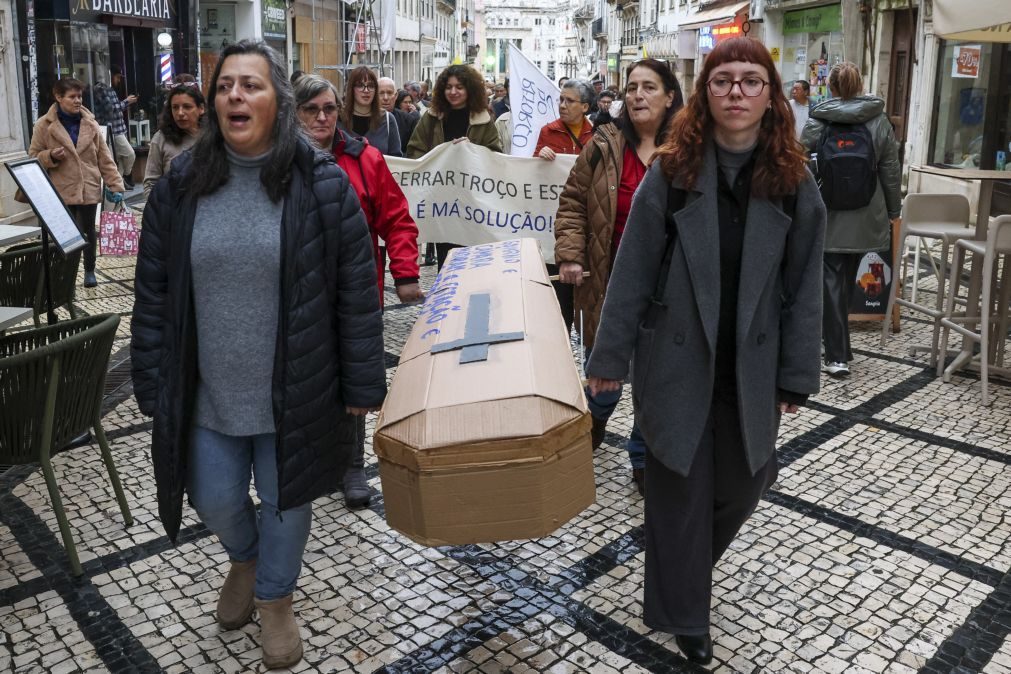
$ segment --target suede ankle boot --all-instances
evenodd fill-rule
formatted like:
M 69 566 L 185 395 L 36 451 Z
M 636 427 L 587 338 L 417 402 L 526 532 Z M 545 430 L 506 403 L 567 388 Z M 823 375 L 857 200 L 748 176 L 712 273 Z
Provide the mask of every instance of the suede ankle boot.
M 261 643 L 263 655 L 263 664 L 269 669 L 290 668 L 302 659 L 303 650 L 301 639 L 292 606 L 292 594 L 273 600 L 265 600 L 255 599 L 255 605 L 259 613 L 261 628 Z
M 222 628 L 228 630 L 238 629 L 250 621 L 254 607 L 254 590 L 256 570 L 256 559 L 242 562 L 232 561 L 228 574 L 222 587 L 217 607 L 217 620 Z

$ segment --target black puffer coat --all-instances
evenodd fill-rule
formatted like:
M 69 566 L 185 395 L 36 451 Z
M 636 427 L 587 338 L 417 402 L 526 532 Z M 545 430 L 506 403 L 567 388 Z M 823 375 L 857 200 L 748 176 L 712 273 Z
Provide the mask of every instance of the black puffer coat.
M 300 140 L 282 215 L 280 305 L 272 393 L 278 452 L 279 509 L 284 510 L 301 505 L 332 490 L 337 485 L 355 442 L 355 423 L 344 406 L 373 407 L 381 405 L 386 391 L 382 320 L 369 229 L 348 178 L 329 157 Z M 174 161 L 169 175 L 158 182 L 145 209 L 136 274 L 131 350 L 134 390 L 141 413 L 153 416 L 152 452 L 160 515 L 168 536 L 175 541 L 180 524 L 197 376 L 197 343 L 191 283 L 190 247 L 197 199 L 185 189 L 182 178 L 191 165 L 188 151 Z

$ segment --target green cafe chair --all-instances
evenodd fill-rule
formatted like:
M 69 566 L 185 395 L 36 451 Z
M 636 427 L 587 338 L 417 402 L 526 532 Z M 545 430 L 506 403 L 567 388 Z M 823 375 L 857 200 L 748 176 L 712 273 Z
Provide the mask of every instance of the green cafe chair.
M 73 573 L 79 577 L 82 570 L 55 478 L 51 460 L 53 454 L 90 429 L 94 431 L 127 527 L 133 522 L 101 422 L 101 409 L 106 373 L 119 318 L 117 314 L 101 314 L 58 323 L 54 325 L 9 334 L 0 338 L 0 463 L 11 465 L 40 463 Z

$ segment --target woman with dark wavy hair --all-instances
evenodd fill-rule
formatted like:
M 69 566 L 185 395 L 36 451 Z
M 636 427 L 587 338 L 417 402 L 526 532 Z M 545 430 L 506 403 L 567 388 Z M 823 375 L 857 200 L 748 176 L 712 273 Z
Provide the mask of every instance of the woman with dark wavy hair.
M 167 174 L 171 163 L 174 158 L 194 145 L 203 126 L 206 103 L 197 83 L 187 83 L 174 85 L 168 92 L 166 103 L 162 112 L 159 129 L 149 144 L 149 152 L 145 172 L 143 185 L 145 197 L 149 196 L 158 179 Z
M 378 79 L 374 71 L 366 66 L 358 66 L 347 77 L 343 99 L 344 103 L 338 123 L 340 129 L 358 139 L 365 139 L 383 154 L 399 157 L 403 157 L 400 132 L 396 118 L 390 113 L 381 108 L 378 94 Z
M 408 145 L 407 154 L 408 158 L 419 158 L 444 142 L 458 142 L 465 140 L 487 147 L 501 153 L 501 143 L 486 105 L 485 96 L 485 86 L 481 75 L 472 67 L 465 65 L 452 65 L 441 72 L 435 84 L 430 105 L 422 116 Z
M 356 447 L 356 417 L 378 408 L 385 396 L 382 321 L 369 229 L 349 181 L 330 155 L 314 148 L 302 131 L 282 57 L 263 42 L 242 41 L 223 49 L 210 82 L 207 128 L 190 153 L 183 153 L 155 186 L 145 210 L 136 272 L 131 351 L 134 388 L 141 413 L 153 416 L 152 453 L 160 516 L 169 538 L 177 538 L 185 495 L 228 554 L 227 574 L 217 602 L 216 619 L 223 629 L 240 629 L 258 612 L 265 668 L 291 667 L 302 658 L 302 644 L 291 604 L 312 522 L 312 500 L 333 490 Z M 249 495 L 252 473 L 260 503 L 258 511 Z
M 406 156 L 413 159 L 422 157 L 435 147 L 446 142 L 458 142 L 467 141 L 484 146 L 496 152 L 502 152 L 502 144 L 493 120 L 487 108 L 485 86 L 482 76 L 472 67 L 465 65 L 453 65 L 441 71 L 436 81 L 430 105 L 422 115 L 407 146 Z M 449 252 L 456 245 L 449 243 L 436 243 L 438 269 L 441 269 Z
M 636 190 L 646 173 L 646 164 L 665 138 L 672 119 L 683 104 L 682 91 L 673 71 L 666 63 L 655 59 L 641 59 L 626 70 L 625 107 L 615 122 L 597 129 L 576 160 L 561 197 L 555 225 L 555 256 L 560 282 L 574 286 L 574 316 L 588 354 L 592 349 L 609 277 Z M 603 443 L 606 425 L 621 396 L 621 390 L 595 393 L 586 390 L 592 421 L 592 445 L 595 450 Z M 637 424 L 633 424 L 626 446 L 633 481 L 640 496 L 644 491 L 645 446 Z
M 712 659 L 712 643 L 709 633 L 713 569 L 777 475 L 775 445 L 781 413 L 795 413 L 819 387 L 822 259 L 826 212 L 793 127 L 793 118 L 768 49 L 748 37 L 722 41 L 708 56 L 690 99 L 674 120 L 670 136 L 657 153 L 635 197 L 607 291 L 602 317 L 587 370 L 591 392 L 618 391 L 630 368 L 636 418 L 649 450 L 646 459 L 644 624 L 671 634 L 688 660 L 705 665 Z

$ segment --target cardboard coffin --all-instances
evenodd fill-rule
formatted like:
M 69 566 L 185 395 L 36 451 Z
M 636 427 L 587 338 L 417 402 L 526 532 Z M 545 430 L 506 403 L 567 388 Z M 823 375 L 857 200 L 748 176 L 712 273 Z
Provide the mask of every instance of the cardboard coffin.
M 456 545 L 546 536 L 594 502 L 595 490 L 590 434 L 591 421 L 556 299 L 535 240 L 525 239 L 454 249 L 427 298 L 405 347 L 377 424 L 374 445 L 378 457 L 388 525 L 424 545 Z

